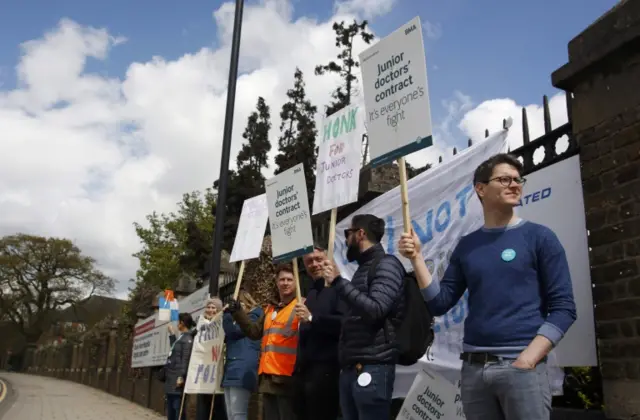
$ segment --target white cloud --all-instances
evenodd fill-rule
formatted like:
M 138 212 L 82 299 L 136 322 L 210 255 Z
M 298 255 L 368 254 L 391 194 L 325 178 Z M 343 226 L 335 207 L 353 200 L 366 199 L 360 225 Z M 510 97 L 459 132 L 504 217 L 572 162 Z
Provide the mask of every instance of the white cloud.
M 441 24 L 432 22 L 427 20 L 422 20 L 422 24 L 423 32 L 426 38 L 430 39 L 435 40 L 439 39 L 442 35 L 442 28 Z
M 101 28 L 92 28 L 64 18 L 40 39 L 24 42 L 16 71 L 19 83 L 16 89 L 0 93 L 0 235 L 22 232 L 67 237 L 76 241 L 83 250 L 96 258 L 106 273 L 120 280 L 119 295 L 126 291 L 127 279 L 135 276 L 137 261 L 130 255 L 140 248 L 132 224 L 153 211 L 166 212 L 173 210 L 182 193 L 210 186 L 219 174 L 219 154 L 222 138 L 234 4 L 225 3 L 213 13 L 219 36 L 218 49 L 203 48 L 173 60 L 156 57 L 149 61 L 131 63 L 122 79 L 106 77 L 86 70 L 87 60 L 104 60 L 125 38 Z M 264 96 L 272 111 L 274 155 L 279 123 L 279 112 L 297 65 L 305 73 L 308 94 L 321 111 L 338 81 L 334 76 L 313 76 L 314 65 L 333 60 L 337 52 L 331 27 L 334 20 L 377 15 L 389 10 L 394 0 L 350 0 L 336 3 L 336 16 L 322 22 L 305 17 L 294 19 L 291 2 L 287 0 L 264 0 L 245 8 L 239 79 L 237 89 L 232 154 L 234 158 L 242 142 L 241 134 L 259 95 Z M 434 126 L 437 148 L 408 158 L 413 165 L 427 156 L 435 163 L 438 153 L 448 153 L 447 145 L 455 136 L 455 122 L 462 119 L 461 130 L 474 134 L 508 112 L 518 113 L 516 104 L 484 103 L 462 118 L 471 106 L 468 96 L 456 92 L 451 100 L 443 102 L 449 116 Z M 264 36 L 263 22 L 270 22 L 269 38 Z M 358 39 L 355 50 L 357 54 L 366 46 Z M 530 115 L 533 138 L 534 115 Z
M 397 0 L 344 0 L 335 2 L 334 10 L 337 15 L 354 14 L 362 16 L 366 19 L 370 19 L 374 17 L 384 15 L 391 11 Z
M 219 49 L 201 48 L 172 61 L 156 56 L 151 61 L 130 63 L 123 79 L 105 77 L 86 70 L 87 60 L 104 60 L 125 38 L 101 28 L 92 28 L 64 18 L 41 38 L 22 44 L 22 54 L 15 70 L 19 81 L 17 89 L 0 92 L 0 128 L 0 235 L 21 232 L 70 237 L 87 253 L 96 257 L 106 273 L 122 281 L 119 288 L 121 295 L 127 288 L 126 280 L 134 276 L 138 262 L 130 255 L 140 248 L 132 225 L 154 210 L 164 212 L 173 210 L 182 193 L 207 187 L 218 177 L 234 8 L 233 3 L 225 3 L 213 13 L 219 39 Z M 272 111 L 274 155 L 281 106 L 297 65 L 306 75 L 308 95 L 321 110 L 338 80 L 330 76 L 318 77 L 313 74 L 314 66 L 335 58 L 337 52 L 331 27 L 334 19 L 349 20 L 389 9 L 392 1 L 364 2 L 360 0 L 335 3 L 340 14 L 322 22 L 305 17 L 294 19 L 291 2 L 287 0 L 264 0 L 245 8 L 233 136 L 232 157 L 236 155 L 242 141 L 241 134 L 259 95 L 264 96 Z M 264 36 L 263 22 L 270 22 L 269 38 Z M 355 49 L 359 52 L 365 47 L 359 40 Z

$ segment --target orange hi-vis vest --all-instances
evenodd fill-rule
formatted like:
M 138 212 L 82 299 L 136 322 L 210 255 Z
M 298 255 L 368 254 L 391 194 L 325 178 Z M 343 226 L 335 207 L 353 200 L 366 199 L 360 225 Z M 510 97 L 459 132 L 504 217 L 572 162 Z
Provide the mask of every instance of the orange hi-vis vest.
M 261 355 L 258 373 L 262 374 L 286 376 L 292 376 L 296 361 L 296 357 L 299 335 L 298 336 L 299 320 L 295 315 L 294 310 L 297 300 L 295 299 L 286 306 L 282 308 L 277 308 L 270 304 L 265 314 L 264 326 L 261 347 Z

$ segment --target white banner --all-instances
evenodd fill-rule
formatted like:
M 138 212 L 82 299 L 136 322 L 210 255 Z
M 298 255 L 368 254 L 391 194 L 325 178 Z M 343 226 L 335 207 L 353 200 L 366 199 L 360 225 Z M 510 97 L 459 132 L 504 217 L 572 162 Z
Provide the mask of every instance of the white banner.
M 579 157 L 577 155 L 528 175 L 521 206 L 516 209 L 518 215 L 524 219 L 533 221 L 545 225 L 554 231 L 564 247 L 568 260 L 577 312 L 577 319 L 555 350 L 558 366 L 597 366 L 597 356 L 591 279 L 590 272 L 583 193 Z
M 222 324 L 223 314 L 220 313 L 210 322 L 201 316 L 196 327 L 198 332 L 194 340 L 185 385 L 185 394 L 213 394 L 219 390 L 223 372 L 224 359 L 222 354 L 223 350 L 225 334 Z
M 417 375 L 415 380 L 404 401 L 400 412 L 396 418 L 398 420 L 443 420 L 462 419 L 466 418 L 463 411 L 460 394 L 460 380 L 455 386 L 436 372 L 424 366 Z
M 230 263 L 240 261 L 253 259 L 259 257 L 266 228 L 268 217 L 268 210 L 266 194 L 262 194 L 244 201 L 238 228 L 234 242 L 232 252 L 230 258 Z
M 351 105 L 324 119 L 323 124 L 323 138 L 317 137 L 318 147 L 317 171 L 313 207 L 313 215 L 318 214 L 358 200 L 359 179 L 362 142 L 362 135 L 364 131 L 364 111 L 360 105 Z
M 370 153 L 370 163 L 374 167 L 397 159 L 432 145 L 432 128 L 427 80 L 427 72 L 420 17 L 416 17 L 409 22 L 363 52 L 359 56 L 362 72 L 362 81 L 364 94 Z
M 169 341 L 168 324 L 171 322 L 159 321 L 156 313 L 138 322 L 134 329 L 134 335 L 132 347 L 132 355 L 131 368 L 137 368 L 164 365 L 168 356 L 170 348 Z M 179 306 L 181 311 L 190 313 L 195 319 L 203 312 L 208 296 L 208 286 L 206 286 L 186 297 L 179 300 Z
M 271 229 L 272 247 L 272 252 L 274 263 L 291 260 L 296 257 L 309 253 L 313 248 L 313 243 L 310 212 L 303 164 L 300 163 L 266 181 L 265 186 L 269 212 L 269 221 Z
M 448 264 L 449 258 L 460 237 L 476 230 L 483 225 L 482 208 L 472 186 L 473 173 L 478 165 L 493 155 L 507 151 L 506 132 L 502 131 L 463 151 L 447 162 L 436 166 L 408 181 L 409 204 L 413 227 L 424 245 L 423 256 L 434 278 L 440 281 Z M 458 357 L 462 350 L 463 328 L 468 310 L 468 290 L 455 306 L 446 314 L 435 319 L 435 340 L 430 350 L 429 359 L 425 356 L 416 365 L 409 367 L 397 366 L 393 397 L 405 397 L 422 363 L 445 377 L 449 382 L 456 383 L 460 377 L 461 362 Z M 385 220 L 386 230 L 383 245 L 387 251 L 400 257 L 408 270 L 411 263 L 397 253 L 397 243 L 403 231 L 403 222 L 399 186 L 368 203 L 338 224 L 336 229 L 335 258 L 343 276 L 350 279 L 357 268 L 357 264 L 347 262 L 344 230 L 350 227 L 351 217 L 356 214 L 373 214 Z M 549 364 L 551 384 L 554 394 L 560 394 L 563 375 L 552 352 Z M 537 214 L 532 220 L 554 227 L 548 220 L 541 220 Z M 576 245 L 574 241 L 562 244 L 568 248 Z M 577 246 L 586 246 L 584 242 L 579 242 Z M 581 235 L 575 235 L 580 241 Z

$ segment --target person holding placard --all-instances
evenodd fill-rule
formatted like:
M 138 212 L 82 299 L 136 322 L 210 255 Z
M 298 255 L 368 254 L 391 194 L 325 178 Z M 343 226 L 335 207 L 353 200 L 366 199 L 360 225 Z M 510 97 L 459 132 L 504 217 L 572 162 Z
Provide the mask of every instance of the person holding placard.
M 307 420 L 336 420 L 339 413 L 339 394 L 338 390 L 340 367 L 338 359 L 338 345 L 342 321 L 347 308 L 335 289 L 329 286 L 323 276 L 324 263 L 327 258 L 326 251 L 317 244 L 312 252 L 302 257 L 306 271 L 314 281 L 304 302 L 296 305 L 296 313 L 301 322 L 299 350 L 296 365 L 296 375 L 300 385 L 298 397 L 299 418 Z
M 226 412 L 228 420 L 247 420 L 248 406 L 251 393 L 257 388 L 258 374 L 258 363 L 260 355 L 260 341 L 248 338 L 242 331 L 230 313 L 224 313 L 223 318 L 223 327 L 225 332 L 226 354 L 223 379 L 221 384 L 224 390 Z M 240 290 L 238 297 L 241 307 L 247 314 L 250 322 L 255 322 L 264 316 L 264 311 L 246 290 Z
M 434 316 L 445 315 L 469 289 L 469 310 L 464 327 L 461 381 L 461 399 L 467 420 L 493 419 L 520 420 L 550 419 L 551 393 L 546 363 L 547 355 L 559 342 L 576 319 L 576 310 L 568 264 L 564 249 L 554 232 L 547 227 L 518 218 L 513 209 L 519 205 L 525 180 L 522 176 L 523 166 L 517 158 L 508 154 L 498 154 L 479 165 L 474 174 L 475 191 L 482 204 L 484 216 L 484 227 L 461 238 L 452 255 L 449 265 L 440 282 L 434 281 L 422 257 L 420 240 L 415 233 L 403 234 L 399 244 L 400 253 L 410 259 L 425 300 Z
M 196 420 L 209 420 L 210 418 L 212 400 L 215 396 L 212 394 L 197 394 L 196 401 Z M 198 323 L 200 316 L 210 323 L 214 318 L 216 314 L 222 311 L 223 305 L 221 300 L 217 297 L 213 297 L 208 299 L 203 313 L 196 319 L 196 324 Z M 204 329 L 204 326 L 200 327 Z
M 194 328 L 196 325 L 192 317 L 189 313 L 179 313 L 178 328 L 179 335 L 176 337 L 170 327 L 170 332 L 169 339 L 171 347 L 165 366 L 166 377 L 164 387 L 166 398 L 166 411 L 168 420 L 186 420 L 186 403 L 183 403 L 183 392 L 193 345 L 193 339 L 197 332 Z M 182 416 L 179 415 L 182 410 Z
M 296 283 L 294 277 L 294 268 L 289 264 L 281 264 L 276 267 L 276 283 L 279 295 L 279 302 L 268 305 L 264 315 L 252 322 L 237 300 L 231 300 L 228 305 L 227 310 L 247 337 L 254 340 L 261 340 L 261 354 L 258 370 L 258 390 L 263 396 L 264 420 L 296 420 L 294 397 L 296 393 L 293 375 L 297 356 L 299 321 L 294 309 L 297 302 L 296 295 Z
M 339 345 L 341 370 L 339 387 L 342 413 L 345 420 L 388 420 L 390 415 L 396 364 L 400 356 L 396 340 L 396 329 L 403 317 L 405 305 L 404 290 L 405 269 L 397 257 L 386 253 L 380 242 L 385 232 L 385 221 L 369 213 L 353 216 L 350 228 L 345 231 L 347 250 L 347 260 L 358 262 L 358 268 L 351 281 L 342 278 L 334 261 L 325 261 L 324 277 L 328 284 L 332 284 L 349 309 L 344 320 Z

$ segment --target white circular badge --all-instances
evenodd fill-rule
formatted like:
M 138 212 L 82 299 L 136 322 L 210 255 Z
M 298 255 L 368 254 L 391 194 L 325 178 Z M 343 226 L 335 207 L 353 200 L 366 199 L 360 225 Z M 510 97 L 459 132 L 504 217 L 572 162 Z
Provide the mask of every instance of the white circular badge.
M 359 374 L 357 381 L 360 386 L 364 387 L 368 386 L 371 382 L 372 378 L 370 374 L 366 372 Z

